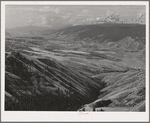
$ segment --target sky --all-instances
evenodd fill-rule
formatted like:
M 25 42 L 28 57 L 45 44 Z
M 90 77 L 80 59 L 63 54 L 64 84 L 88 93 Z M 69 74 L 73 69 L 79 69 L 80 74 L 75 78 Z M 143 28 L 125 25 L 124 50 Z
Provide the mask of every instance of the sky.
M 146 19 L 146 7 L 141 5 L 133 5 L 104 5 L 6 5 L 5 16 L 5 24 L 6 28 L 13 28 L 18 27 L 33 26 L 50 27 L 52 28 L 64 26 L 69 25 L 75 25 L 92 24 L 108 22 L 122 23 L 136 23 L 145 24 Z

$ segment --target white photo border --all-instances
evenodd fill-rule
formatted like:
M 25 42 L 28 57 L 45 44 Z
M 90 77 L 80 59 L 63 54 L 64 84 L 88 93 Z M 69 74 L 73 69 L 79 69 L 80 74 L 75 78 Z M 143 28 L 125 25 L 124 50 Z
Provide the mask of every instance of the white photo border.
M 148 122 L 149 120 L 149 2 L 147 1 L 119 1 L 121 2 L 115 1 L 65 1 L 6 1 L 2 1 L 1 4 L 1 121 L 4 122 L 22 122 L 20 121 L 27 122 L 48 122 L 52 121 L 59 122 L 65 122 L 65 121 L 69 122 L 73 121 L 74 122 L 82 122 L 80 121 L 89 122 L 93 121 L 98 122 L 122 122 L 120 121 L 127 122 Z M 146 7 L 146 111 L 144 112 L 82 112 L 84 113 L 78 112 L 70 112 L 44 111 L 5 111 L 4 108 L 5 83 L 5 6 L 7 5 L 145 5 Z

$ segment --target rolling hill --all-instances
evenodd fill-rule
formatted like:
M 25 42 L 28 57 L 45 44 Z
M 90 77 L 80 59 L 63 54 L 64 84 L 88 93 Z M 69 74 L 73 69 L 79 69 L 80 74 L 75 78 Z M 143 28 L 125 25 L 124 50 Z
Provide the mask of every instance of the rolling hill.
M 70 39 L 70 38 L 75 41 L 77 40 L 78 41 L 86 39 L 91 39 L 97 41 L 102 42 L 106 40 L 110 41 L 115 42 L 119 40 L 127 37 L 128 36 L 133 37 L 131 38 L 141 37 L 145 37 L 145 25 L 135 24 L 97 24 L 93 25 L 81 25 L 66 27 L 68 28 L 63 28 L 59 30 L 57 30 L 49 34 L 48 38 L 53 39 L 58 39 L 59 41 L 59 35 L 62 35 L 62 37 L 65 36 L 63 37 L 72 36 L 67 38 Z
M 48 39 L 49 40 L 60 41 L 68 43 L 69 47 L 61 46 L 64 48 L 78 50 L 92 50 L 106 48 L 114 50 L 123 50 L 121 49 L 128 50 L 137 50 L 142 49 L 144 48 L 145 40 L 145 25 L 135 24 L 97 24 L 93 25 L 82 25 L 72 26 L 60 29 L 49 33 L 49 36 L 48 34 L 44 35 L 43 33 L 44 38 Z M 44 47 L 48 47 L 48 43 L 47 45 Z M 49 32 L 49 30 L 46 31 Z

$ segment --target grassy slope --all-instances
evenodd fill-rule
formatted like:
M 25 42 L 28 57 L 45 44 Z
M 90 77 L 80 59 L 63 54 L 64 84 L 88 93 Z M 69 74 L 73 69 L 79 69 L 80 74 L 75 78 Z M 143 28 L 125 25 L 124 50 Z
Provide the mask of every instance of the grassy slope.
M 36 59 L 22 55 L 19 53 L 14 53 L 12 54 L 7 56 L 6 61 L 6 92 L 12 95 L 17 98 L 18 96 L 22 96 L 23 94 L 28 95 L 37 95 L 37 93 L 35 93 L 35 89 L 36 90 L 42 94 L 44 93 L 49 94 L 49 93 L 56 96 L 57 97 L 61 95 L 63 96 L 61 97 L 67 97 L 71 95 L 74 99 L 79 100 L 78 102 L 82 103 L 86 101 L 88 102 L 96 98 L 98 94 L 99 89 L 102 89 L 101 85 L 92 79 L 86 76 L 87 75 L 79 74 L 78 72 L 71 70 L 57 62 L 49 59 Z M 72 107 L 74 111 L 76 107 Z M 63 109 L 66 110 L 68 109 Z
M 142 71 L 133 70 L 131 70 L 126 72 L 106 73 L 100 74 L 96 76 L 92 76 L 95 78 L 99 78 L 102 82 L 107 83 L 105 88 L 103 88 L 100 92 L 100 94 L 99 99 L 91 103 L 86 106 L 85 110 L 93 110 L 94 105 L 95 106 L 97 110 L 103 109 L 105 111 L 144 111 L 144 106 L 142 102 L 145 102 L 145 72 L 141 70 Z M 104 104 L 100 103 L 103 101 L 105 101 L 106 100 L 111 100 L 111 101 L 110 105 L 105 108 Z M 141 110 L 140 108 L 141 106 Z M 89 108 L 90 107 L 92 108 Z

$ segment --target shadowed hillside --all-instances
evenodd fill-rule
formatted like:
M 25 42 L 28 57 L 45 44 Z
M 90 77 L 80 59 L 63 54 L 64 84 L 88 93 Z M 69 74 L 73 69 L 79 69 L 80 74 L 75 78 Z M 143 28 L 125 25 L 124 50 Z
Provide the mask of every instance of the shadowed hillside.
M 93 25 L 81 25 L 70 27 L 64 28 L 57 31 L 53 32 L 46 36 L 49 37 L 51 39 L 58 39 L 62 40 L 68 38 L 65 36 L 71 36 L 67 39 L 77 40 L 77 41 L 85 39 L 90 39 L 101 42 L 106 41 L 106 40 L 109 41 L 115 42 L 119 40 L 127 37 L 128 36 L 133 37 L 131 38 L 141 37 L 145 37 L 145 25 L 135 24 L 98 24 L 100 25 L 97 24 Z M 61 36 L 62 34 L 62 38 Z
M 51 105 L 51 107 L 57 107 L 59 104 L 61 108 L 56 109 L 59 110 L 77 110 L 78 106 L 85 103 L 85 102 L 89 102 L 96 98 L 98 95 L 99 89 L 103 88 L 102 87 L 97 81 L 92 78 L 86 76 L 75 71 L 73 71 L 64 66 L 57 62 L 49 59 L 35 59 L 27 57 L 19 53 L 14 52 L 6 56 L 6 84 L 5 88 L 6 92 L 6 105 L 5 109 L 8 110 L 20 110 L 17 106 L 18 104 L 21 108 L 21 105 L 27 105 L 27 107 L 25 106 L 22 110 L 30 110 L 30 108 L 28 109 L 28 105 L 31 106 L 35 104 L 36 100 L 40 100 L 44 98 L 49 98 L 46 100 L 51 100 L 51 95 L 53 99 L 54 98 L 60 98 L 62 103 L 62 101 L 67 104 L 66 105 L 66 107 L 63 107 L 64 103 L 61 104 L 55 102 L 60 102 L 56 99 L 52 100 L 55 101 L 53 105 L 50 103 L 46 105 Z M 36 107 L 31 109 L 32 110 L 55 110 L 50 108 L 44 109 L 46 108 L 36 109 Z M 30 105 L 26 102 L 21 102 L 25 99 L 23 98 L 28 98 L 24 100 L 30 102 L 30 100 L 32 104 Z M 12 100 L 13 104 L 14 102 L 15 108 L 10 106 L 14 105 L 7 100 Z M 40 105 L 43 106 L 43 101 L 42 101 Z M 65 101 L 69 100 L 72 102 L 67 102 Z M 33 98 L 35 100 L 32 100 L 32 96 Z
M 145 111 L 145 105 L 143 105 L 145 101 L 145 71 L 141 71 L 129 70 L 131 71 L 123 72 L 117 72 L 100 74 L 92 77 L 94 78 L 98 78 L 102 81 L 101 82 L 107 83 L 105 87 L 101 90 L 100 91 L 100 95 L 97 100 L 89 104 L 84 106 L 84 110 L 87 111 L 93 110 L 93 107 L 97 108 L 94 110 L 98 111 L 102 111 L 100 110 L 103 109 L 103 111 L 132 111 L 130 110 L 137 111 Z M 108 105 L 107 103 L 108 101 Z

